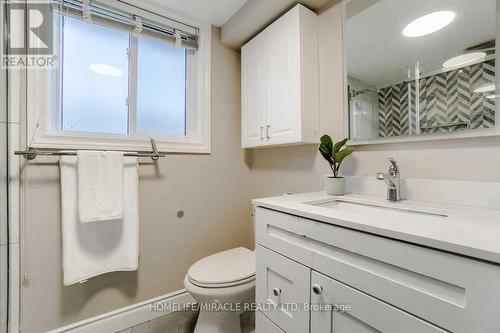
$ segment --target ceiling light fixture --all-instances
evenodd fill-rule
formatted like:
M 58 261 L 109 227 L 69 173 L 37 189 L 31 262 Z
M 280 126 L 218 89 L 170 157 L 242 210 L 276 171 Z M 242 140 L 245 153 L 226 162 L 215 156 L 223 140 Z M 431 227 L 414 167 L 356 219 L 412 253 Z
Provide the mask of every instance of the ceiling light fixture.
M 481 59 L 485 57 L 487 53 L 483 52 L 471 52 L 473 53 L 468 53 L 457 56 L 449 59 L 443 63 L 443 68 L 449 68 L 463 66 L 472 63 Z
M 114 77 L 123 75 L 122 74 L 122 70 L 119 69 L 113 66 L 102 64 L 90 64 L 89 67 L 90 70 L 98 74 L 108 76 L 114 76 Z
M 454 12 L 450 11 L 438 11 L 420 17 L 409 23 L 403 30 L 403 35 L 407 37 L 418 37 L 427 35 L 433 33 L 442 29 L 448 25 L 453 21 L 456 16 Z
M 473 93 L 483 93 L 488 92 L 495 91 L 495 84 L 493 83 L 489 83 L 480 86 L 474 89 Z

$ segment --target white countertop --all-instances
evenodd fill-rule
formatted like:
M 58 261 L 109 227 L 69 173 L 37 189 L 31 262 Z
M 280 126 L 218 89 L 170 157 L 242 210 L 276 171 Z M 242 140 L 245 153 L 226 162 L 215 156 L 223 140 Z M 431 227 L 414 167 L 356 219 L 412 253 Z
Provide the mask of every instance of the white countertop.
M 383 198 L 364 195 L 357 195 L 351 194 L 340 197 L 330 196 L 323 192 L 306 193 L 280 196 L 253 200 L 254 205 L 271 209 L 327 223 L 429 247 L 488 261 L 500 264 L 500 210 L 433 203 L 422 201 L 404 200 L 393 204 Z M 335 200 L 336 198 L 373 204 L 398 209 L 404 207 L 411 207 L 437 213 L 443 213 L 447 217 L 439 216 L 412 214 L 405 214 L 403 219 L 394 211 L 374 208 L 370 210 L 373 214 L 366 214 L 355 209 L 332 209 L 310 204 L 324 201 Z

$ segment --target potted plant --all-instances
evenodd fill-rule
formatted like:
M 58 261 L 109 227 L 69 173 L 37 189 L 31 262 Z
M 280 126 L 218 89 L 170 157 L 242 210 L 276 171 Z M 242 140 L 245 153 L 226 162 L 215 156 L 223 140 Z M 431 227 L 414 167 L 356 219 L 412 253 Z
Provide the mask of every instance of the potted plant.
M 328 135 L 323 135 L 320 140 L 319 150 L 322 155 L 328 162 L 333 173 L 333 175 L 327 175 L 325 179 L 325 190 L 328 195 L 341 195 L 345 194 L 345 180 L 343 177 L 339 177 L 339 171 L 342 161 L 354 151 L 354 148 L 347 146 L 344 148 L 348 139 L 346 138 L 334 144 L 330 136 Z

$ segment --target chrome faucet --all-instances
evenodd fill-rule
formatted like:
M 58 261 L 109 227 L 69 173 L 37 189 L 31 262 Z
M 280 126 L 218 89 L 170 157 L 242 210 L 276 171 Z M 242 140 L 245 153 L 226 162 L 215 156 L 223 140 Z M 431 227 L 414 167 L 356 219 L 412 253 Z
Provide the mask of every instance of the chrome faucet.
M 384 180 L 388 186 L 387 191 L 387 200 L 394 201 L 401 201 L 400 188 L 400 173 L 399 168 L 396 162 L 393 158 L 389 158 L 390 166 L 387 174 L 381 173 L 377 173 L 377 180 Z

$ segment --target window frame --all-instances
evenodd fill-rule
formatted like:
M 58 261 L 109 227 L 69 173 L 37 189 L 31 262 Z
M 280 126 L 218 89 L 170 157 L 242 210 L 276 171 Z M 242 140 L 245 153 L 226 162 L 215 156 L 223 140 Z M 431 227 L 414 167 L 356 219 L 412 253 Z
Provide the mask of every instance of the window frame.
M 152 136 L 157 143 L 158 149 L 162 152 L 195 153 L 211 153 L 211 25 L 203 24 L 167 12 L 157 7 L 146 7 L 137 1 L 129 2 L 133 7 L 135 13 L 144 18 L 153 17 L 157 22 L 159 17 L 152 12 L 198 28 L 198 49 L 195 53 L 187 52 L 186 127 L 186 136 L 143 135 L 135 133 L 134 135 L 91 133 L 64 131 L 55 131 L 60 113 L 58 109 L 59 93 L 59 69 L 43 69 L 27 71 L 26 75 L 27 113 L 26 117 L 27 129 L 26 143 L 28 147 L 43 149 L 94 149 L 147 151 L 151 149 L 149 140 Z M 101 0 L 99 1 L 116 8 L 120 9 L 125 5 L 115 0 Z M 129 99 L 135 98 L 133 88 L 129 93 Z M 55 14 L 53 25 L 60 25 Z M 53 44 L 56 49 L 59 45 L 59 38 L 58 42 Z M 137 14 L 136 6 L 142 7 Z M 138 79 L 130 77 L 129 82 Z M 54 50 L 54 54 L 58 54 L 58 50 Z M 128 103 L 136 103 L 130 99 Z M 130 84 L 136 85 L 137 81 Z

